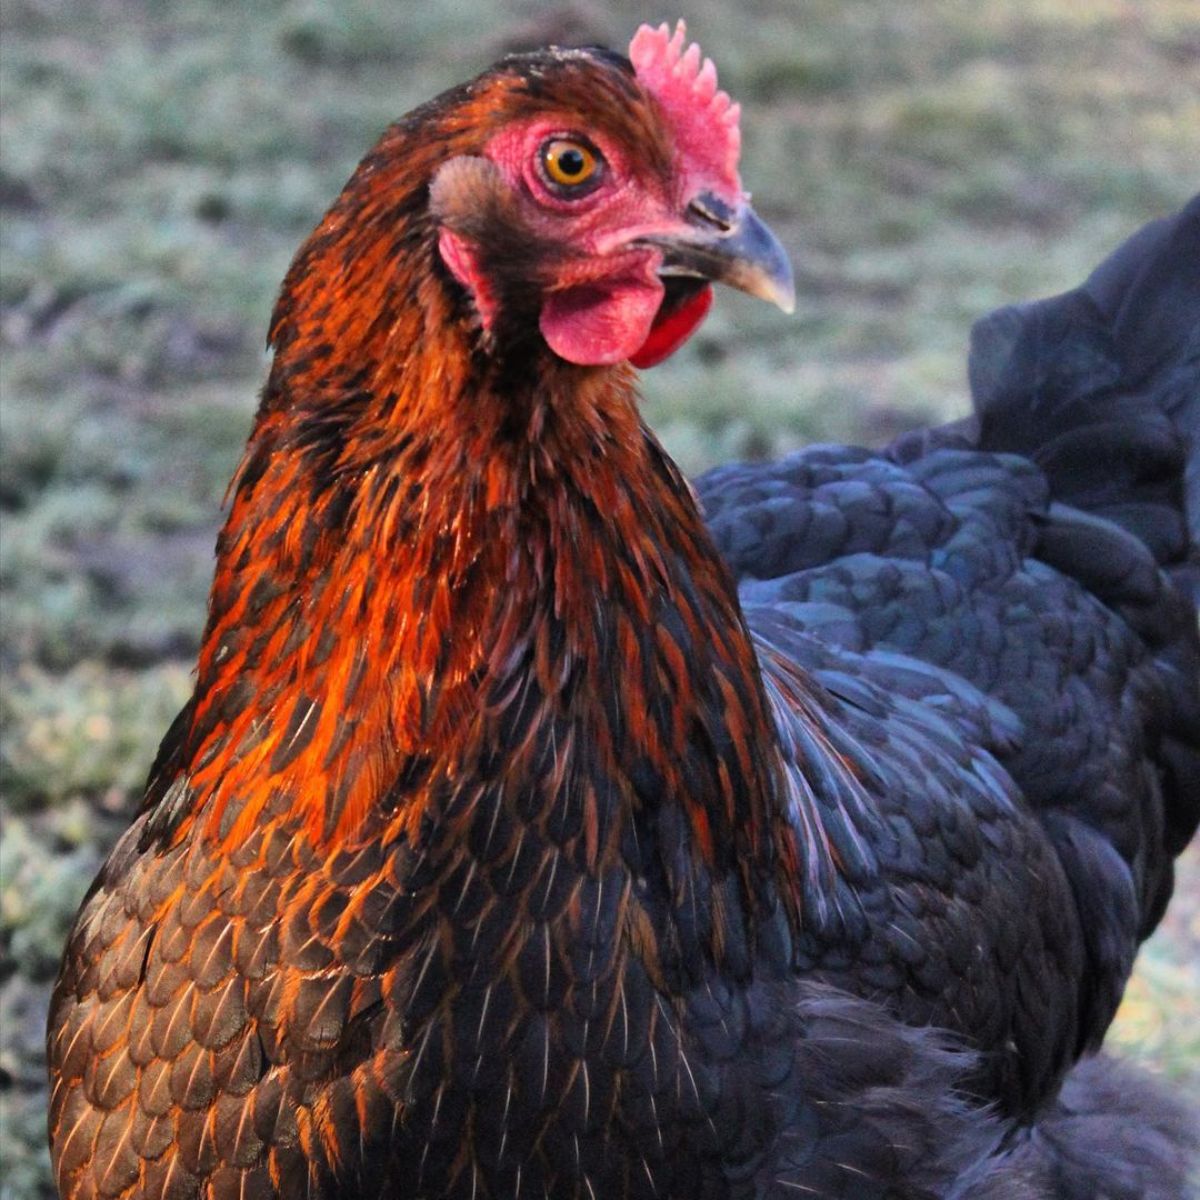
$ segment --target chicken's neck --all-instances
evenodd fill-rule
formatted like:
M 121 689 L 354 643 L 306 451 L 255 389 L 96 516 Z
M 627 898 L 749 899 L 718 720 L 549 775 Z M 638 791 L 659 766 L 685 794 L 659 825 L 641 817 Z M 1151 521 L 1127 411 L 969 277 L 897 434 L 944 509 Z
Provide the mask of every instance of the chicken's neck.
M 383 836 L 422 842 L 488 805 L 547 834 L 586 872 L 624 859 L 633 874 L 693 861 L 699 870 L 730 877 L 747 862 L 768 863 L 774 746 L 754 656 L 730 579 L 711 542 L 686 483 L 641 422 L 626 369 L 538 373 L 500 395 L 444 365 L 382 397 L 377 391 L 281 397 L 268 390 L 223 535 L 185 757 L 193 788 L 206 799 L 205 831 L 229 844 L 286 811 L 318 846 Z

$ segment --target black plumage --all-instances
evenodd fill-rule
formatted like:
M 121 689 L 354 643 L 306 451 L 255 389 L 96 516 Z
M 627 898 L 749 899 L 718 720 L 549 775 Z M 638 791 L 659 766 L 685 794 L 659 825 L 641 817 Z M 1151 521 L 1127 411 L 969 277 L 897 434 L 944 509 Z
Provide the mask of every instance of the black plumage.
M 765 678 L 781 658 L 824 686 L 823 706 L 849 747 L 844 756 L 883 774 L 879 783 L 834 781 L 816 812 L 829 835 L 843 827 L 869 855 L 840 893 L 856 914 L 802 942 L 801 965 L 860 993 L 888 994 L 907 1020 L 958 1029 L 989 1050 L 983 1094 L 1019 1112 L 1033 1112 L 1077 1055 L 1098 1045 L 1118 1003 L 1138 944 L 1156 925 L 1171 891 L 1172 860 L 1194 832 L 1200 812 L 1200 663 L 1192 589 L 1197 563 L 1194 493 L 1200 377 L 1200 198 L 1176 216 L 1140 231 L 1074 292 L 989 315 L 973 331 L 970 369 L 977 414 L 956 426 L 910 436 L 881 451 L 814 446 L 776 464 L 722 467 L 697 482 L 716 545 L 735 570 L 747 621 L 765 645 Z M 1030 897 L 1045 921 L 1007 949 L 1002 932 Z M 804 897 L 811 914 L 831 895 L 828 870 Z M 974 979 L 968 971 L 973 944 L 992 946 L 994 957 Z M 969 899 L 973 908 L 960 927 L 952 924 L 953 903 Z M 814 786 L 810 755 L 791 772 Z M 1046 939 L 1031 956 L 1028 935 Z

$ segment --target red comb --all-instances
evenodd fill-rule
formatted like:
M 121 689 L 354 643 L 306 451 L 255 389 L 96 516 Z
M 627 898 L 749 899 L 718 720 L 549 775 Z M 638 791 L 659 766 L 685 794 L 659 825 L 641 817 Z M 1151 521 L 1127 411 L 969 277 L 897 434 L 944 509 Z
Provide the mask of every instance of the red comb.
M 685 48 L 686 28 L 683 20 L 678 21 L 673 36 L 665 23 L 657 28 L 642 24 L 630 43 L 629 56 L 639 81 L 655 96 L 673 125 L 679 150 L 693 185 L 712 187 L 726 199 L 735 202 L 743 196 L 737 167 L 740 153 L 740 106 L 732 102 L 726 92 L 717 89 L 717 73 L 711 59 L 703 58 L 696 42 Z

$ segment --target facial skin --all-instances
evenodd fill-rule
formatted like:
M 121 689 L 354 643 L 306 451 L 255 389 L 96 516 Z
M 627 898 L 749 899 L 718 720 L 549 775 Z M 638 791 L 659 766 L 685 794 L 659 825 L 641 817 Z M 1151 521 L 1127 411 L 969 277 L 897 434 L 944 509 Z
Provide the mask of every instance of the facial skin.
M 642 28 L 631 46 L 643 103 L 655 123 L 662 154 L 647 154 L 645 137 L 634 150 L 605 128 L 581 129 L 577 114 L 546 111 L 506 125 L 487 141 L 480 155 L 455 157 L 440 167 L 431 186 L 431 208 L 439 222 L 438 247 L 444 263 L 472 297 L 483 331 L 491 333 L 505 305 L 505 287 L 513 284 L 513 261 L 520 261 L 519 286 L 538 293 L 537 325 L 546 343 L 559 358 L 581 365 L 608 365 L 627 360 L 646 367 L 667 357 L 699 326 L 711 304 L 710 280 L 721 280 L 769 299 L 790 311 L 793 287 L 785 253 L 749 207 L 737 173 L 737 109 L 717 87 L 715 70 L 695 45 L 683 52 L 683 32 Z

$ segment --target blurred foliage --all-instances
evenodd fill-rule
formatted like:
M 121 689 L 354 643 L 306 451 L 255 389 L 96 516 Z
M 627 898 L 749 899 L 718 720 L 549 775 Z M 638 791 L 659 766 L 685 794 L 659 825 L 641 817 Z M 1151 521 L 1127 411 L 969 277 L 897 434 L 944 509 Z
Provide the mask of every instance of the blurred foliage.
M 509 0 L 380 4 L 372 0 L 264 0 L 248 6 L 202 0 L 6 0 L 0 44 L 0 517 L 1 659 L 0 768 L 4 814 L 0 859 L 0 1200 L 47 1195 L 41 1043 L 47 990 L 68 923 L 99 862 L 131 811 L 157 739 L 184 696 L 201 625 L 220 501 L 246 433 L 265 361 L 262 347 L 273 295 L 291 254 L 384 126 L 415 103 L 473 73 L 502 52 L 551 41 L 624 43 L 639 20 L 666 16 L 625 0 L 560 7 Z M 685 352 L 644 379 L 648 413 L 669 447 L 691 471 L 729 457 L 773 455 L 816 438 L 881 438 L 964 409 L 963 349 L 969 322 L 993 306 L 1072 285 L 1129 230 L 1188 198 L 1200 159 L 1200 13 L 1193 0 L 1000 0 L 982 7 L 932 0 L 892 6 L 869 0 L 696 0 L 680 6 L 744 110 L 744 173 L 760 209 L 792 248 L 801 300 L 794 319 L 728 294 Z M 1192 855 L 1164 931 L 1149 945 L 1112 1039 L 1200 1096 L 1200 863 Z

